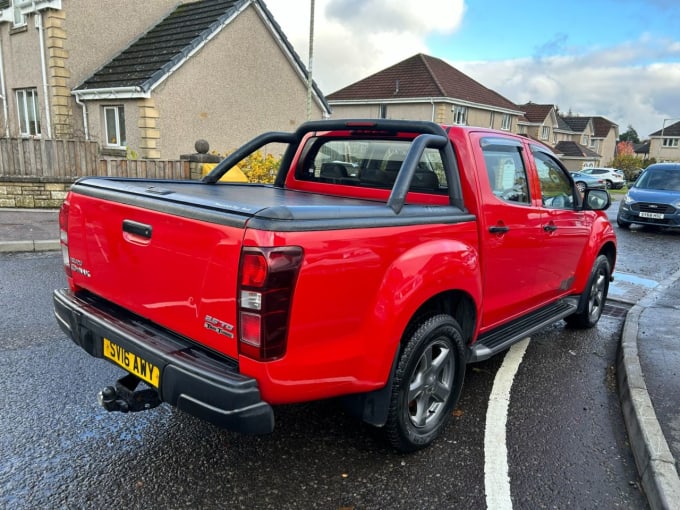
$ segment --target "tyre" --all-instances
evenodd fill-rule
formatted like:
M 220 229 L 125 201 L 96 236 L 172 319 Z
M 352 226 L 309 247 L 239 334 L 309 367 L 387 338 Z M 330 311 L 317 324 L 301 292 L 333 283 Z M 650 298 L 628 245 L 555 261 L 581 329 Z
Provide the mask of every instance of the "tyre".
M 631 224 L 617 217 L 617 224 L 620 228 L 625 229 L 630 229 Z
M 461 328 L 457 321 L 451 316 L 442 314 L 425 319 L 414 327 L 413 332 L 404 343 L 393 382 L 388 415 L 385 431 L 388 440 L 393 447 L 402 452 L 411 452 L 426 447 L 437 437 L 448 421 L 460 395 L 464 379 L 466 362 L 465 355 L 465 344 Z
M 612 189 L 612 181 L 608 180 L 605 180 L 605 185 L 607 190 Z
M 568 325 L 578 328 L 591 328 L 596 325 L 599 320 L 604 309 L 607 296 L 611 272 L 610 264 L 608 258 L 604 255 L 599 255 L 595 261 L 584 293 L 579 304 L 579 311 L 565 318 Z
M 586 184 L 582 182 L 577 182 L 575 183 L 576 187 L 580 193 L 584 193 L 586 189 Z

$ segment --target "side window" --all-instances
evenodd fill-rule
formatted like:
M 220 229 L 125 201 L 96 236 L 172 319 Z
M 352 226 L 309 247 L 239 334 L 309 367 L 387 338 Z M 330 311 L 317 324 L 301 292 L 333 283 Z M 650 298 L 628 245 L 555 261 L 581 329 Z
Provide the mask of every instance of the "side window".
M 38 101 L 37 89 L 33 88 L 21 89 L 16 90 L 17 107 L 19 119 L 20 132 L 22 136 L 41 136 L 40 115 L 40 111 Z
M 529 204 L 530 199 L 526 169 L 518 146 L 513 146 L 486 144 L 483 142 L 482 147 L 491 190 L 496 196 L 504 201 L 521 204 Z
M 124 108 L 123 106 L 106 106 L 103 108 L 104 112 L 104 120 L 106 139 L 106 145 L 110 147 L 125 147 L 127 144 L 126 140 Z
M 562 168 L 552 157 L 547 154 L 540 151 L 533 152 L 535 160 L 540 183 L 542 203 L 546 208 L 557 209 L 574 209 L 574 195 L 571 181 Z

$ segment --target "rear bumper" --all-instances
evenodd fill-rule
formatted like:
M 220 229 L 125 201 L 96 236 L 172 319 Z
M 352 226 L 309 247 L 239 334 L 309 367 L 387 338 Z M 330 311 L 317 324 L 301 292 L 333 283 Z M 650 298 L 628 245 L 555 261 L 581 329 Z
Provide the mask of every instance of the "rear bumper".
M 54 291 L 53 300 L 56 319 L 63 331 L 77 344 L 92 356 L 105 359 L 103 351 L 103 337 L 154 365 L 160 369 L 158 393 L 161 401 L 171 404 L 181 410 L 227 429 L 247 433 L 263 434 L 271 432 L 274 427 L 274 416 L 272 407 L 261 399 L 257 380 L 239 374 L 237 362 L 216 355 L 191 343 L 187 340 L 122 309 L 88 294 L 75 294 L 66 288 Z

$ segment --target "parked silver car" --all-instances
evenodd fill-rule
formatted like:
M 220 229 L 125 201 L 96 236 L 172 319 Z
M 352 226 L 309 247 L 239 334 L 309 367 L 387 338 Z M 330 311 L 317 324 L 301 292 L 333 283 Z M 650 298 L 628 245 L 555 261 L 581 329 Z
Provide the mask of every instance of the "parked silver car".
M 591 175 L 605 181 L 606 189 L 622 189 L 625 183 L 625 176 L 623 172 L 614 168 L 597 167 L 593 168 L 583 168 L 580 172 L 584 174 Z
M 604 180 L 600 178 L 590 175 L 579 172 L 570 172 L 572 177 L 574 180 L 576 188 L 582 193 L 584 193 L 586 189 L 606 189 L 606 184 Z

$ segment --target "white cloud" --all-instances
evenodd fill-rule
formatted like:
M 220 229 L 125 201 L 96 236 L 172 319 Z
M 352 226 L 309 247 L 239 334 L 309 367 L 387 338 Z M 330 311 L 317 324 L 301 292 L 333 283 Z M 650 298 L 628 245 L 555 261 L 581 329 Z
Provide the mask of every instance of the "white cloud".
M 464 0 L 420 0 L 416 2 L 397 2 L 393 0 L 315 0 L 313 72 L 315 79 L 326 95 L 420 52 L 427 53 L 426 36 L 435 33 L 450 33 L 457 29 L 462 19 L 464 8 Z M 310 2 L 306 0 L 265 0 L 268 7 L 305 63 L 308 61 Z
M 457 68 L 518 104 L 530 101 L 537 103 L 556 104 L 564 114 L 570 111 L 574 114 L 605 117 L 618 124 L 622 133 L 631 123 L 642 139 L 661 128 L 664 119 L 673 118 L 680 121 L 680 63 L 662 61 L 651 64 L 627 64 L 630 60 L 629 45 L 577 56 L 534 59 L 522 59 L 493 62 L 450 62 Z M 637 48 L 641 53 L 645 48 Z
M 534 57 L 502 61 L 468 62 L 449 62 L 454 66 L 519 105 L 528 101 L 557 104 L 564 113 L 570 110 L 575 114 L 603 116 L 618 124 L 622 133 L 631 123 L 642 138 L 661 128 L 664 119 L 680 119 L 680 41 L 659 39 L 648 33 L 636 40 L 614 47 L 599 46 L 586 50 L 565 47 L 566 36 L 558 33 L 553 40 L 537 48 Z M 420 52 L 447 60 L 446 56 L 429 52 L 426 41 L 429 35 L 454 33 L 463 21 L 465 9 L 464 0 L 421 0 L 417 2 L 398 2 L 394 0 L 316 0 L 313 74 L 324 93 L 328 94 Z M 310 0 L 264 0 L 305 64 L 308 58 Z M 677 0 L 655 0 L 660 3 L 672 3 Z

